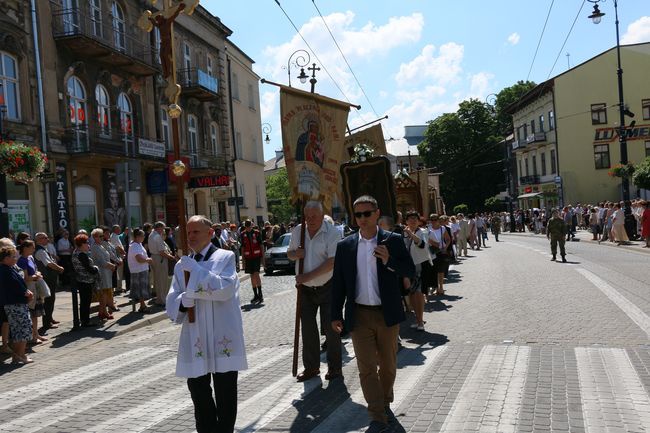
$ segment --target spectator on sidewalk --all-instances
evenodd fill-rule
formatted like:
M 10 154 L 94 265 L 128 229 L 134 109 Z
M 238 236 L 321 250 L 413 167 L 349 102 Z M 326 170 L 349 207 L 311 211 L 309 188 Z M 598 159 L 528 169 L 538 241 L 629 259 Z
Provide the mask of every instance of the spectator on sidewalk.
M 4 307 L 1 301 L 3 297 L 0 297 L 0 324 L 2 340 L 2 344 L 0 347 L 0 353 L 5 354 L 14 354 L 10 346 L 9 331 L 10 331 L 9 326 L 8 319 L 5 312 Z M 0 248 L 16 248 L 11 238 L 0 238 Z M 14 265 L 13 268 L 18 271 L 22 271 Z M 22 278 L 22 273 L 20 274 L 21 278 Z
M 111 257 L 109 251 L 106 250 L 102 244 L 103 232 L 102 228 L 97 228 L 91 231 L 91 236 L 94 241 L 90 249 L 91 257 L 99 269 L 100 278 L 99 283 L 99 292 L 98 296 L 99 304 L 99 313 L 98 315 L 100 319 L 113 319 L 113 316 L 107 310 L 107 304 L 112 296 L 112 274 L 116 267 L 110 260 Z
M 122 265 L 123 261 L 120 257 L 116 249 L 110 241 L 110 237 L 111 233 L 109 227 L 102 227 L 103 235 L 102 245 L 109 253 L 111 263 L 116 265 L 111 274 L 111 290 L 107 302 L 107 306 L 110 312 L 115 312 L 120 310 L 115 304 L 114 293 L 118 287 L 117 269 Z
M 121 293 L 123 290 L 124 272 L 126 253 L 123 247 L 120 239 L 121 229 L 119 225 L 113 225 L 111 234 L 110 235 L 109 242 L 114 248 L 116 252 L 117 256 L 119 260 L 117 269 L 115 274 L 116 276 L 116 293 Z
M 645 244 L 644 248 L 650 248 L 650 201 L 642 201 L 641 205 L 644 207 L 641 217 L 641 235 L 645 240 L 646 246 Z
M 93 295 L 96 291 L 101 297 L 100 272 L 90 255 L 90 248 L 89 239 L 86 234 L 80 234 L 74 237 L 74 244 L 76 248 L 73 253 L 71 258 L 74 271 L 74 275 L 80 300 L 79 305 L 81 326 L 84 327 L 92 326 L 90 322 L 90 307 Z M 100 313 L 103 311 L 100 307 Z
M 156 295 L 155 303 L 160 306 L 164 306 L 166 297 L 169 290 L 169 279 L 168 260 L 175 261 L 177 260 L 172 254 L 164 239 L 165 222 L 159 221 L 154 224 L 154 229 L 149 237 L 148 244 L 152 260 L 151 266 L 153 277 L 154 287 L 154 291 Z
M 45 299 L 44 308 L 43 327 L 46 329 L 58 327 L 59 322 L 53 318 L 53 314 L 56 298 L 56 292 L 58 289 L 58 284 L 59 276 L 64 272 L 64 268 L 56 263 L 56 259 L 52 257 L 47 248 L 49 240 L 47 234 L 40 232 L 35 235 L 35 239 L 37 244 L 34 256 L 38 269 L 42 275 L 45 282 L 49 288 L 50 295 Z
M 140 229 L 135 228 L 133 232 L 133 241 L 130 243 L 128 251 L 129 251 L 127 260 L 129 265 L 131 280 L 130 298 L 135 302 L 139 301 L 140 305 L 139 312 L 144 313 L 148 313 L 149 311 L 146 306 L 145 302 L 149 297 L 149 265 L 153 262 L 152 258 L 148 257 L 145 249 L 142 244 L 144 240 L 144 232 Z
M 30 299 L 28 304 L 32 326 L 32 334 L 30 342 L 33 344 L 40 344 L 50 339 L 44 336 L 40 336 L 38 332 L 38 317 L 43 317 L 44 313 L 44 301 L 42 297 L 37 296 L 36 289 L 36 283 L 43 280 L 43 276 L 39 271 L 32 255 L 35 250 L 35 243 L 31 240 L 24 240 L 18 248 L 19 256 L 17 263 L 18 267 L 23 270 L 24 280 L 27 288 L 33 295 Z
M 70 287 L 73 279 L 73 270 L 71 258 L 74 248 L 69 238 L 69 233 L 67 230 L 63 230 L 56 244 L 57 253 L 59 258 L 59 264 L 65 269 L 61 276 L 61 280 L 64 287 Z
M 414 210 L 406 212 L 406 226 L 404 227 L 403 236 L 406 247 L 415 266 L 415 275 L 411 278 L 407 278 L 409 294 L 409 300 L 415 315 L 415 322 L 409 326 L 420 331 L 424 331 L 424 316 L 425 295 L 428 290 L 428 286 L 423 283 L 423 277 L 429 271 L 424 267 L 428 265 L 432 266 L 432 260 L 429 252 L 428 243 L 428 235 L 427 230 L 419 227 L 420 217 L 419 213 Z

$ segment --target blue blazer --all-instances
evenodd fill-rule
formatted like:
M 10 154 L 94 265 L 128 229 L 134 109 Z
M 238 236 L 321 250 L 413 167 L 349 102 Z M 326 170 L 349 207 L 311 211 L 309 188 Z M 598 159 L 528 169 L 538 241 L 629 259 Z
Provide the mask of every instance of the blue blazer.
M 415 274 L 415 265 L 405 246 L 402 236 L 379 228 L 377 242 L 387 246 L 390 256 L 386 266 L 378 257 L 377 264 L 378 282 L 383 314 L 386 326 L 393 326 L 405 320 L 405 315 L 401 299 L 402 277 L 414 278 Z M 356 302 L 357 251 L 359 239 L 359 233 L 353 233 L 338 243 L 336 253 L 332 281 L 332 304 L 331 321 L 344 320 L 342 312 L 345 303 L 345 322 L 348 330 L 353 330 L 355 324 Z

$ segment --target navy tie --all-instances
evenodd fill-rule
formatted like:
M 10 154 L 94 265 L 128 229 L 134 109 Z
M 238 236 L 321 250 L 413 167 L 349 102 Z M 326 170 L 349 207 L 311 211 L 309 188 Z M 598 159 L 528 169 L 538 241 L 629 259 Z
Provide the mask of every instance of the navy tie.
M 195 261 L 199 262 L 202 261 L 203 257 L 203 255 L 199 253 L 197 254 L 195 254 L 194 257 Z

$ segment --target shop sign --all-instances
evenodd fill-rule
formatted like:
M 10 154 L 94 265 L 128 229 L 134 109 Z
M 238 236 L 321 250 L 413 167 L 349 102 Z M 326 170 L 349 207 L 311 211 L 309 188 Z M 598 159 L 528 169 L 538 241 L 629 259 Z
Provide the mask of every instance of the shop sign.
M 59 229 L 69 229 L 70 224 L 69 215 L 69 203 L 66 164 L 57 162 L 55 165 L 55 173 L 56 178 L 54 182 L 50 183 L 51 193 L 53 204 L 52 213 L 53 221 L 53 225 L 55 232 Z
M 31 233 L 29 207 L 29 200 L 8 200 L 8 209 L 9 229 L 15 233 L 24 232 Z
M 628 127 L 626 129 L 626 137 L 627 141 L 638 140 L 650 140 L 650 123 L 645 125 L 638 125 L 632 128 Z M 619 137 L 619 128 L 608 127 L 610 128 L 600 128 L 595 130 L 594 143 L 608 143 L 612 142 Z
M 196 188 L 219 187 L 226 187 L 230 185 L 230 180 L 229 176 L 225 175 L 210 175 L 204 176 L 194 177 L 190 178 L 189 184 L 189 188 Z
M 165 143 L 139 138 L 138 141 L 138 148 L 139 154 L 159 158 L 165 158 L 166 152 Z
M 533 192 L 533 191 L 532 187 L 528 186 L 530 187 L 525 187 L 524 189 L 524 193 L 529 193 Z

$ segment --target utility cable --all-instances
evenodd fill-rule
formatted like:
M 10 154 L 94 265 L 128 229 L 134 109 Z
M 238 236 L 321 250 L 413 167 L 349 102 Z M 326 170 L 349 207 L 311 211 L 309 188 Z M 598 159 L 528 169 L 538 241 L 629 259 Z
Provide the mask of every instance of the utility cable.
M 559 58 L 562 53 L 567 42 L 575 25 L 587 0 L 583 0 L 583 1 L 570 29 L 561 47 L 550 71 L 548 75 L 547 80 L 549 79 L 556 65 Z
M 380 117 L 369 98 L 364 89 L 353 70 L 351 66 L 328 25 L 321 12 L 316 4 L 315 0 L 312 0 L 313 5 L 321 18 L 333 41 L 349 69 L 356 82 L 369 104 L 372 110 L 376 117 Z
M 544 35 L 545 31 L 554 3 L 555 0 L 552 0 L 550 4 L 544 25 L 538 41 L 536 49 L 530 66 L 526 80 L 527 81 L 529 80 L 533 67 L 535 61 Z

